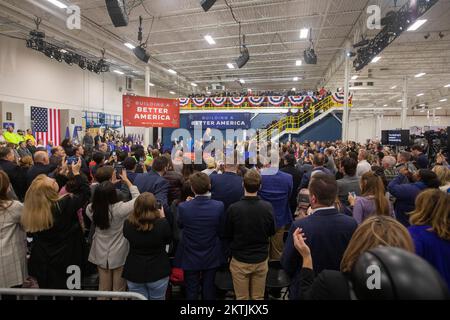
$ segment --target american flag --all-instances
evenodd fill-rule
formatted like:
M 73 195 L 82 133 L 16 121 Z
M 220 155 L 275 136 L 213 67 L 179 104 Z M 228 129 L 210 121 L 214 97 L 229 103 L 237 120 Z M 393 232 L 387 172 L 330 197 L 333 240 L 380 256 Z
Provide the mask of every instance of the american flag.
M 31 107 L 31 119 L 33 123 L 33 131 L 35 132 L 35 136 L 36 140 L 42 139 L 44 145 L 47 145 L 47 141 L 52 141 L 55 146 L 60 144 L 61 140 L 60 125 L 60 110 L 56 109 L 50 109 L 39 107 Z

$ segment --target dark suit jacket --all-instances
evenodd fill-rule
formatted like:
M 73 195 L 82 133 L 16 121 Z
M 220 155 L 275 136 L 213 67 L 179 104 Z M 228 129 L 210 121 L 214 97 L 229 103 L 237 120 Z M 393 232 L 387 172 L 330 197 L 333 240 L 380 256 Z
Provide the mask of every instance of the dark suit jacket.
M 35 178 L 41 174 L 49 175 L 51 173 L 57 168 L 57 165 L 55 164 L 44 165 L 40 163 L 36 163 L 28 170 L 27 175 L 27 188 L 29 187 Z
M 141 193 L 148 192 L 154 194 L 157 200 L 161 201 L 165 208 L 168 208 L 168 199 L 169 183 L 162 177 L 156 172 L 152 170 L 148 173 L 143 173 L 137 175 L 134 181 L 134 185 L 136 185 Z
M 23 200 L 27 189 L 27 184 L 26 169 L 20 167 L 16 164 L 7 160 L 0 159 L 0 167 L 8 176 L 10 180 L 12 186 L 19 200 Z
M 302 268 L 300 272 L 299 283 L 295 285 L 300 287 L 300 300 L 349 300 L 351 299 L 348 279 L 346 275 L 341 272 L 333 270 L 323 270 L 317 277 L 314 271 L 310 269 Z
M 177 254 L 181 259 L 181 268 L 185 270 L 206 270 L 219 267 L 224 261 L 220 237 L 223 236 L 225 223 L 225 215 L 224 206 L 222 202 L 210 199 L 205 196 L 197 196 L 194 200 L 181 203 L 178 207 L 178 224 L 182 231 L 182 237 L 178 248 L 179 252 Z
M 276 227 L 280 228 L 291 223 L 293 219 L 289 204 L 289 200 L 293 191 L 293 179 L 290 175 L 280 171 L 274 173 L 272 169 L 266 169 L 262 171 L 262 186 L 259 195 L 262 199 L 271 203 L 274 209 L 274 215 Z
M 211 182 L 211 198 L 215 200 L 223 202 L 226 211 L 230 205 L 236 202 L 240 201 L 244 194 L 243 185 L 243 178 L 234 173 L 226 172 L 220 175 L 216 174 L 210 176 Z
M 281 260 L 282 265 L 285 271 L 294 279 L 293 284 L 298 279 L 302 264 L 302 258 L 295 248 L 293 241 L 293 232 L 298 228 L 302 228 L 307 239 L 306 244 L 310 247 L 313 260 L 313 269 L 317 274 L 326 269 L 339 271 L 342 257 L 352 236 L 358 225 L 354 219 L 346 215 L 338 213 L 337 209 L 328 209 L 317 211 L 307 218 L 294 222 L 289 232 Z M 300 290 L 298 286 L 291 286 L 290 298 L 295 299 L 300 296 Z
M 300 184 L 302 179 L 302 175 L 298 169 L 297 169 L 293 166 L 287 166 L 283 168 L 282 167 L 281 171 L 291 175 L 293 179 L 293 189 L 292 194 L 289 200 L 290 205 L 291 213 L 295 213 L 297 206 L 297 197 L 299 190 Z
M 308 188 L 310 180 L 313 175 L 314 174 L 318 173 L 329 174 L 331 175 L 332 173 L 327 169 L 323 167 L 314 167 L 311 172 L 303 175 L 300 187 L 301 189 L 306 188 Z

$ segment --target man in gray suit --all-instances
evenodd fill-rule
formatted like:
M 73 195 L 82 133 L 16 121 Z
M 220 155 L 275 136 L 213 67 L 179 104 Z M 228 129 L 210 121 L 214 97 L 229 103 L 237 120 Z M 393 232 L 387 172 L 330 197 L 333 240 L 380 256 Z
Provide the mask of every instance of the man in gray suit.
M 354 159 L 346 157 L 342 160 L 341 165 L 341 169 L 344 173 L 344 177 L 340 180 L 337 181 L 338 187 L 338 195 L 339 199 L 345 206 L 349 206 L 348 198 L 349 194 L 354 192 L 359 197 L 361 193 L 359 181 L 359 177 L 356 175 L 357 169 L 357 163 Z

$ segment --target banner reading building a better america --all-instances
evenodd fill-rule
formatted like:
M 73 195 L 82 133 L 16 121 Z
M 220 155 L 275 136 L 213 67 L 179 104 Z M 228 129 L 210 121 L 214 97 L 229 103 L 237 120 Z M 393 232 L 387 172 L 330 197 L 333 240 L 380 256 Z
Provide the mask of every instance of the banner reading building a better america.
M 164 99 L 149 97 L 132 96 L 124 95 L 123 98 L 123 126 L 140 127 L 155 127 L 174 128 L 178 128 L 180 124 L 179 101 L 174 99 Z

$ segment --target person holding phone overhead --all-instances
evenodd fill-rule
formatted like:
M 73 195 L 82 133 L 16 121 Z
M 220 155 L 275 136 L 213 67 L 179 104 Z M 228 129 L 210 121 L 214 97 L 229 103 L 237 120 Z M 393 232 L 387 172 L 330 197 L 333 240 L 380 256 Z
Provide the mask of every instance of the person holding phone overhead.
M 92 203 L 86 208 L 86 215 L 92 220 L 95 225 L 95 231 L 91 248 L 88 260 L 93 264 L 97 265 L 99 273 L 99 291 L 126 291 L 126 282 L 122 277 L 123 268 L 129 249 L 129 245 L 123 234 L 123 225 L 129 214 L 133 210 L 136 199 L 140 194 L 138 188 L 131 183 L 128 178 L 125 170 L 123 170 L 121 176 L 122 182 L 128 186 L 132 197 L 131 201 L 125 202 L 119 201 L 115 186 L 111 181 L 104 181 L 95 188 Z

